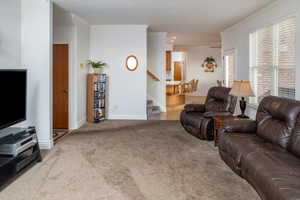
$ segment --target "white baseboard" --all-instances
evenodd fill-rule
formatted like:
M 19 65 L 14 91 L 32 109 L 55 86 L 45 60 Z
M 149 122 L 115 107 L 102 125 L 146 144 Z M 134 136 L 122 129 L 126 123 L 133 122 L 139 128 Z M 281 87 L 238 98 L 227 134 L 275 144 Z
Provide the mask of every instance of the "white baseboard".
M 39 140 L 39 145 L 40 149 L 51 149 L 53 146 L 53 141 L 47 140 Z
M 111 115 L 107 118 L 109 119 L 116 120 L 147 120 L 147 116 L 145 115 Z
M 77 126 L 76 129 L 80 128 L 82 126 L 86 123 L 86 118 L 83 119 L 77 122 Z

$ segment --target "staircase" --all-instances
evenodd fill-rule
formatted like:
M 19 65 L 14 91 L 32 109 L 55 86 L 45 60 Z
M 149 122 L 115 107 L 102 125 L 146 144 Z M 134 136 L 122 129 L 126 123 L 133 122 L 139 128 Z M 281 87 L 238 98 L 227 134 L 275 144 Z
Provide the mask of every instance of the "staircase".
M 154 104 L 152 100 L 147 100 L 147 119 L 150 120 L 154 118 L 155 117 L 156 117 L 161 114 L 160 107 L 158 106 L 154 106 Z

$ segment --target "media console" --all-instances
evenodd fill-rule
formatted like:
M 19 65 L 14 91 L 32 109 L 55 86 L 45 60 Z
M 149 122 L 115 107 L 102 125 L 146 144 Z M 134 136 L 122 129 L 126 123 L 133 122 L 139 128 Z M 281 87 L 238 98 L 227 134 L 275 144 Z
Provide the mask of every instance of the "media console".
M 34 127 L 30 127 L 27 129 L 21 129 L 17 132 L 13 134 L 8 135 L 4 137 L 0 138 L 0 191 L 10 183 L 18 177 L 28 169 L 38 162 L 40 162 L 42 159 L 39 146 L 37 140 L 36 131 Z

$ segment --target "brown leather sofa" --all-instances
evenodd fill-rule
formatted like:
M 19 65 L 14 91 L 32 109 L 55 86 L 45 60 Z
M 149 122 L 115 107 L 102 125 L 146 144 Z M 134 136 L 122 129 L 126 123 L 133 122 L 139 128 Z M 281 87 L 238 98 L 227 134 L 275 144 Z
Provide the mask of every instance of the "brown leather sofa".
M 263 200 L 293 200 L 300 199 L 300 102 L 278 97 L 270 96 L 264 98 L 260 103 L 255 120 L 224 121 L 223 128 L 219 133 L 219 152 L 222 158 L 233 171 L 246 180 L 253 186 Z
M 223 116 L 232 115 L 234 112 L 237 100 L 237 98 L 230 95 L 229 96 L 230 88 L 220 87 L 214 87 L 209 90 L 205 103 L 205 104 L 187 104 L 181 114 L 180 119 L 182 125 L 186 131 L 195 136 L 201 139 L 206 140 L 213 140 L 213 134 L 214 126 L 213 122 L 212 117 L 217 116 Z

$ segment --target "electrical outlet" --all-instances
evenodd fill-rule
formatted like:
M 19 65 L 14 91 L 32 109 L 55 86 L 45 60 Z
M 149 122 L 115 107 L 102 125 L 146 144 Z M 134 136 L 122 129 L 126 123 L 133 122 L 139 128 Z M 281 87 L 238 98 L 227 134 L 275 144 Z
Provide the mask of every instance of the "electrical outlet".
M 84 68 L 85 66 L 84 62 L 83 64 L 82 62 L 80 65 L 81 68 Z

